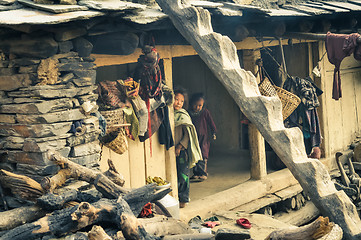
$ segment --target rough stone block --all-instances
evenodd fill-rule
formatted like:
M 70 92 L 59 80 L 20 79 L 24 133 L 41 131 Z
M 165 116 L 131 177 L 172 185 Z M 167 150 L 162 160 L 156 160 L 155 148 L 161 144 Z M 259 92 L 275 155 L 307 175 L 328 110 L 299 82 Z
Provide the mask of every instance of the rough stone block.
M 13 101 L 10 103 L 17 103 L 15 104 L 26 103 L 40 103 L 44 101 L 39 98 L 33 97 L 32 98 L 30 97 L 28 98 L 13 98 Z
M 5 68 L 9 66 L 9 61 L 5 60 L 1 60 L 0 63 L 0 67 Z
M 44 37 L 40 38 L 36 38 L 20 39 L 21 38 L 13 39 L 7 39 L 0 42 L 0 49 L 8 54 L 11 53 L 19 56 L 30 57 L 47 58 L 54 55 L 58 52 L 58 44 L 53 38 L 49 37 Z
M 45 166 L 51 163 L 51 162 L 48 158 L 48 154 L 46 153 L 39 153 L 19 151 L 7 151 L 6 157 L 6 161 L 14 163 L 19 163 L 32 165 Z M 68 157 L 70 151 L 70 147 L 64 147 L 58 151 L 62 156 L 67 157 Z
M 29 65 L 27 66 L 20 66 L 18 72 L 21 73 L 36 73 L 38 68 L 38 65 Z
M 23 149 L 23 151 L 28 152 L 45 152 L 51 149 L 52 150 L 58 150 L 64 148 L 66 145 L 66 139 L 60 139 L 51 141 L 43 142 L 37 142 L 33 140 L 28 140 L 27 138 L 24 142 Z
M 84 124 L 86 128 L 86 132 L 90 132 L 99 131 L 99 121 L 97 117 L 93 116 L 87 119 L 84 119 Z
M 23 147 L 24 142 L 24 138 L 20 137 L 9 136 L 11 137 L 6 137 L 0 138 L 0 149 L 17 149 L 21 150 Z
M 59 78 L 59 81 L 64 84 L 64 83 L 68 83 L 74 76 L 74 74 L 72 73 L 68 73 Z
M 76 38 L 78 39 L 74 39 L 73 42 L 74 49 L 77 53 L 78 51 L 79 56 L 84 57 L 89 57 L 92 51 L 93 47 L 92 43 L 87 40 L 83 38 Z
M 53 175 L 57 173 L 60 168 L 56 165 L 53 163 L 49 163 L 49 165 L 45 166 L 39 166 L 26 164 L 22 164 L 18 163 L 16 166 L 17 172 L 18 172 L 25 175 L 30 175 L 28 174 L 42 176 Z
M 98 97 L 98 94 L 92 94 L 88 95 L 78 96 L 77 98 L 80 104 L 82 104 L 87 101 L 94 102 L 92 101 L 97 101 Z
M 81 109 L 72 109 L 70 110 L 63 111 L 37 115 L 30 115 L 18 114 L 16 115 L 16 119 L 19 123 L 28 124 L 50 123 L 53 123 L 67 121 L 73 121 L 83 119 L 86 117 L 80 110 Z
M 0 76 L 0 90 L 6 91 L 10 91 L 15 90 L 22 87 L 27 87 L 31 85 L 32 83 L 31 76 L 28 74 L 14 74 L 16 75 L 6 76 Z
M 48 124 L 25 125 L 23 124 L 0 124 L 0 136 L 16 136 L 28 138 L 27 137 L 39 138 L 44 137 L 57 136 L 66 134 L 70 130 L 72 123 L 73 122 L 60 122 L 62 123 Z
M 72 72 L 76 70 L 83 69 L 93 69 L 95 66 L 95 64 L 90 62 L 70 62 L 66 63 L 59 63 L 58 66 L 59 71 L 63 71 Z
M 70 52 L 73 48 L 73 43 L 70 41 L 63 41 L 65 42 L 60 42 L 58 43 L 59 47 L 59 53 L 66 53 Z
M 18 59 L 14 59 L 10 61 L 9 62 L 9 67 L 17 67 L 24 66 L 35 65 L 40 63 L 40 60 L 36 59 L 26 58 L 22 58 Z
M 14 68 L 0 68 L 0 75 L 3 76 L 8 76 L 12 75 L 16 73 L 16 69 Z
M 74 162 L 83 166 L 91 167 L 99 163 L 100 158 L 100 154 L 98 153 L 94 154 L 80 157 L 69 157 L 69 161 L 70 160 Z
M 217 230 L 215 238 L 217 240 L 236 240 L 249 239 L 251 238 L 250 233 L 251 232 L 247 229 L 240 229 L 242 228 L 236 229 L 221 228 Z
M 78 87 L 79 88 L 71 87 L 67 87 L 64 85 L 59 85 L 57 86 L 62 86 L 62 88 L 56 89 L 49 88 L 48 90 L 47 88 L 41 89 L 35 89 L 29 88 L 21 89 L 18 91 L 10 92 L 9 91 L 8 96 L 13 97 L 34 97 L 51 98 L 49 99 L 58 98 L 64 98 L 85 95 L 92 93 L 97 87 L 98 86 L 94 86 Z
M 15 117 L 15 115 L 4 114 L 0 114 L 0 123 L 14 123 L 16 122 Z
M 93 132 L 88 132 L 80 136 L 74 136 L 74 135 L 66 139 L 67 145 L 68 146 L 72 147 L 75 146 L 88 143 L 93 142 L 97 140 L 98 140 L 100 131 L 95 131 Z
M 87 32 L 85 28 L 60 28 L 62 29 L 57 29 L 55 35 L 55 39 L 58 41 L 64 41 L 71 40 L 78 37 L 85 35 Z
M 48 101 L 44 101 L 39 103 L 30 103 L 16 104 L 2 105 L 0 108 L 0 113 L 7 113 L 28 114 L 41 114 L 58 111 L 68 109 L 72 109 L 73 107 L 73 103 L 71 99 L 69 98 L 60 98 L 62 99 L 57 99 Z
M 99 153 L 101 152 L 101 148 L 98 140 L 93 142 L 76 146 L 73 147 L 70 153 L 70 157 L 77 157 L 90 155 L 94 154 Z

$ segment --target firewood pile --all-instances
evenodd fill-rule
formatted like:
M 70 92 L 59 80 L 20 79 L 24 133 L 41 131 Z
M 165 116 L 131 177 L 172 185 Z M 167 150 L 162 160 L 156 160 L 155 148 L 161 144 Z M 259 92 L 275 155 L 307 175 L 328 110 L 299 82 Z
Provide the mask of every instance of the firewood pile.
M 157 191 L 156 184 L 149 184 L 137 189 L 130 190 L 123 187 L 124 181 L 122 176 L 113 169 L 111 163 L 109 170 L 104 173 L 85 167 L 73 162 L 54 151 L 48 151 L 48 158 L 61 168 L 55 175 L 43 178 L 40 183 L 26 176 L 9 172 L 4 169 L 0 170 L 0 182 L 3 187 L 1 194 L 2 205 L 5 209 L 10 205 L 3 196 L 10 193 L 17 198 L 25 200 L 29 204 L 25 206 L 6 211 L 0 213 L 0 221 L 1 239 L 17 240 L 30 239 L 55 239 L 63 236 L 74 237 L 70 239 L 157 239 L 148 233 L 137 218 L 146 203 L 153 202 L 162 198 L 171 191 L 168 187 Z M 79 188 L 62 186 L 70 179 L 74 179 L 76 183 L 87 183 Z M 114 236 L 109 236 L 102 227 L 112 228 Z

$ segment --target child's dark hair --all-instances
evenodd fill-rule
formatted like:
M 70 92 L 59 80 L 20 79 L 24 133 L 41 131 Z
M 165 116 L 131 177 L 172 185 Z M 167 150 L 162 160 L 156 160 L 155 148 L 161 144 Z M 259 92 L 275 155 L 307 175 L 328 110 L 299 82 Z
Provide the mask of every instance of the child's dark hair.
M 192 94 L 191 98 L 190 99 L 190 106 L 192 106 L 197 102 L 202 99 L 205 100 L 205 97 L 203 93 L 201 92 L 197 93 Z
M 184 101 L 183 108 L 187 110 L 188 108 L 188 95 L 187 91 L 184 88 L 180 87 L 175 87 L 174 90 L 174 96 L 178 94 L 179 94 L 183 95 L 184 99 Z

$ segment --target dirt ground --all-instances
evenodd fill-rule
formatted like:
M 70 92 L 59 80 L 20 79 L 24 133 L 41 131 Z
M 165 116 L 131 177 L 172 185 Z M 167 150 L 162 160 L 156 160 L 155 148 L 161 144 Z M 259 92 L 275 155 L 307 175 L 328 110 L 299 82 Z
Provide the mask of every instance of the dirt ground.
M 190 191 L 190 195 L 191 201 L 197 200 L 204 197 L 220 192 L 240 184 L 247 181 L 250 177 L 250 160 L 251 158 L 248 151 L 242 151 L 244 152 L 232 153 L 225 153 L 219 152 L 211 153 L 208 163 L 208 171 L 209 175 L 207 180 L 202 182 L 191 182 Z M 193 175 L 191 171 L 191 176 Z

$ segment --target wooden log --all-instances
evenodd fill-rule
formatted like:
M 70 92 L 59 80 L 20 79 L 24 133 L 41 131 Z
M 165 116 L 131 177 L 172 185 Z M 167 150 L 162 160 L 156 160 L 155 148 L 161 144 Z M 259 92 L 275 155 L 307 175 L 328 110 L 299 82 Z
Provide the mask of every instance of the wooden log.
M 32 223 L 24 224 L 5 233 L 1 238 L 3 240 L 20 240 L 25 239 L 30 240 L 40 238 L 46 235 L 62 236 L 72 232 L 75 232 L 87 226 L 102 222 L 116 224 L 122 231 L 124 235 L 127 239 L 132 239 L 136 240 L 141 239 L 155 239 L 148 234 L 137 220 L 130 209 L 129 205 L 121 197 L 117 200 L 102 199 L 92 204 L 85 202 L 83 202 L 76 206 L 56 211 Z
M 45 178 L 42 185 L 48 190 L 53 189 L 63 184 L 65 179 L 69 178 L 73 178 L 85 181 L 89 183 L 94 184 L 97 189 L 103 194 L 108 197 L 116 198 L 122 193 L 127 193 L 129 190 L 122 187 L 113 182 L 101 172 L 85 167 L 73 162 L 62 156 L 57 152 L 49 151 L 48 155 L 50 160 L 54 162 L 58 165 L 64 170 L 57 177 L 56 175 L 51 178 Z
M 91 230 L 92 231 L 88 232 L 88 236 L 89 240 L 112 240 L 112 239 L 104 230 L 101 226 L 94 225 Z
M 20 207 L 18 208 L 6 211 L 0 213 L 0 231 L 8 230 L 27 223 L 32 222 L 44 216 L 48 212 L 44 211 L 41 207 L 34 205 L 32 206 Z
M 286 240 L 296 240 L 313 239 L 317 239 L 331 232 L 332 228 L 334 227 L 334 223 L 330 222 L 328 218 L 323 218 L 321 215 L 318 219 L 311 223 L 305 226 L 301 227 L 294 227 L 285 229 L 277 230 L 271 233 L 266 239 L 269 240 L 275 240 L 279 239 Z
M 276 153 L 299 182 L 303 189 L 309 193 L 312 200 L 325 216 L 328 216 L 344 230 L 345 240 L 361 239 L 361 221 L 356 208 L 344 192 L 337 191 L 325 166 L 318 160 L 308 158 L 305 150 L 302 132 L 299 128 L 285 128 L 282 117 L 282 104 L 278 98 L 261 96 L 256 80 L 252 73 L 248 72 L 241 68 L 235 46 L 229 38 L 213 32 L 210 13 L 205 9 L 192 7 L 189 1 L 173 0 L 155 0 L 158 4 L 169 17 L 175 27 L 194 48 L 202 59 L 221 82 L 246 116 L 257 128 Z
M 320 214 L 320 212 L 315 206 L 312 202 L 307 202 L 307 203 L 304 207 L 297 211 L 292 211 L 288 213 L 281 212 L 277 212 L 277 213 L 273 215 L 273 218 L 285 223 L 297 226 L 300 226 L 309 223 L 317 218 Z
M 0 169 L 0 182 L 3 187 L 6 188 L 10 189 L 13 194 L 21 198 L 34 201 L 35 199 L 39 197 L 43 194 L 43 190 L 39 183 L 34 180 L 30 178 L 25 176 L 12 173 L 8 171 L 2 169 L 1 171 Z
M 108 159 L 108 165 L 109 169 L 105 172 L 104 171 L 104 175 L 110 179 L 111 181 L 120 186 L 123 187 L 125 183 L 125 179 L 124 176 L 119 173 L 115 167 L 115 166 L 112 160 L 110 159 Z

